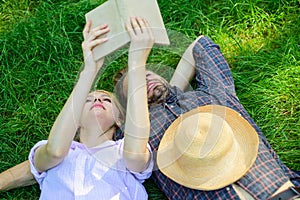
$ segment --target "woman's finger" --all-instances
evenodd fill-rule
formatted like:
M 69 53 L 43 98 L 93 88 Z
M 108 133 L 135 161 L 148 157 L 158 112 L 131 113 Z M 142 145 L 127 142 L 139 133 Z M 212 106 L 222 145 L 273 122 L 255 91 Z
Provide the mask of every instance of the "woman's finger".
M 140 25 L 138 21 L 137 17 L 131 17 L 131 25 L 136 36 L 137 35 L 142 33 Z
M 88 21 L 87 22 L 83 30 L 83 36 L 85 40 L 88 36 L 90 29 L 91 25 L 91 21 L 90 20 Z
M 108 25 L 109 24 L 104 24 L 100 25 L 92 29 L 91 32 L 99 32 L 97 31 L 102 30 L 107 29 Z
M 103 35 L 110 31 L 110 30 L 107 24 L 104 25 L 100 26 L 99 26 L 90 31 L 90 32 L 86 39 L 89 41 L 92 41 L 97 38 L 101 36 L 102 35 Z
M 90 42 L 89 45 L 89 49 L 91 50 L 98 45 L 100 45 L 106 42 L 107 40 L 108 42 L 108 38 L 102 38 L 100 39 L 96 39 Z
M 136 19 L 138 24 L 139 24 L 140 29 L 142 33 L 145 33 L 146 27 L 147 29 L 145 22 L 144 23 L 144 18 L 137 17 Z
M 150 27 L 150 26 L 147 20 L 143 18 L 143 20 L 142 18 L 144 25 L 145 23 L 145 27 L 144 31 L 148 33 L 149 37 L 153 40 L 154 40 L 154 38 L 152 30 Z
M 135 34 L 133 28 L 131 24 L 131 22 L 129 22 L 125 24 L 126 29 L 129 34 L 130 38 L 133 38 Z

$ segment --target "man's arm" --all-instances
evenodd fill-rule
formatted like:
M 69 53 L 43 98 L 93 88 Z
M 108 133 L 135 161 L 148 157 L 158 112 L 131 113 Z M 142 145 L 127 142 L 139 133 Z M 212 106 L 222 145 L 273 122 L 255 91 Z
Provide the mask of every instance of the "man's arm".
M 0 191 L 4 191 L 17 188 L 19 187 L 23 187 L 35 184 L 37 182 L 36 181 L 30 170 L 30 165 L 28 160 L 25 161 L 13 167 L 8 169 L 0 174 Z
M 171 79 L 170 81 L 170 85 L 175 86 L 176 86 L 182 90 L 182 91 L 186 90 L 191 80 L 195 75 L 195 61 L 193 57 L 193 48 L 195 44 L 202 36 L 200 36 L 188 47 L 182 56 Z

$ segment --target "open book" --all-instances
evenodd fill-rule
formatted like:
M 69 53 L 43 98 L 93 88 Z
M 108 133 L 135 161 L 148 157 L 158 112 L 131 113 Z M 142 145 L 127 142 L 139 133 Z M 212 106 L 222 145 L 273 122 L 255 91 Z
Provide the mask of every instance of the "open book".
M 98 46 L 93 49 L 94 53 L 95 61 L 109 54 L 125 45 L 130 42 L 130 38 L 125 27 L 125 23 L 129 21 L 131 17 L 139 16 L 147 20 L 152 30 L 156 44 L 166 45 L 170 44 L 168 36 L 164 25 L 158 5 L 156 0 L 108 0 L 85 15 L 86 20 L 92 20 L 92 28 L 98 26 L 102 24 L 108 24 L 111 31 L 104 36 L 108 37 L 108 41 Z

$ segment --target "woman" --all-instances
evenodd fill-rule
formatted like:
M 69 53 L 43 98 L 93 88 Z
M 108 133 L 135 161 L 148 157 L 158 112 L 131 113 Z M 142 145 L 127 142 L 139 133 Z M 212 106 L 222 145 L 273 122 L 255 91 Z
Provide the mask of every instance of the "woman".
M 137 70 L 136 75 L 142 78 L 136 78 L 128 85 L 128 91 L 131 96 L 128 103 L 125 127 L 125 136 L 123 140 L 113 141 L 115 133 L 123 121 L 122 111 L 111 93 L 101 90 L 89 92 L 100 68 L 103 64 L 104 59 L 94 62 L 92 48 L 105 42 L 108 38 L 99 38 L 110 30 L 107 24 L 91 29 L 91 22 L 87 22 L 83 32 L 84 40 L 82 44 L 84 59 L 84 68 L 81 73 L 78 81 L 51 129 L 48 140 L 39 142 L 31 149 L 29 157 L 31 171 L 40 185 L 41 191 L 40 199 L 48 199 L 54 196 L 58 199 L 147 199 L 147 194 L 143 186 L 142 182 L 151 175 L 153 164 L 151 151 L 147 143 L 149 135 L 149 124 L 147 102 L 139 99 L 146 99 L 145 70 Z M 128 63 L 129 70 L 142 69 L 153 45 L 153 37 L 146 21 L 139 18 L 133 18 L 126 25 L 131 41 Z M 80 143 L 73 140 L 78 129 L 80 130 L 79 139 Z

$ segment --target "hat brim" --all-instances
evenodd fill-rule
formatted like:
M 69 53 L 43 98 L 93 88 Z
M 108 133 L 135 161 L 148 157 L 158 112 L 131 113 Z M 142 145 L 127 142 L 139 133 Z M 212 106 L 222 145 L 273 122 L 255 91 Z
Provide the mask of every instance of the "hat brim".
M 232 109 L 224 106 L 214 105 L 209 105 L 196 108 L 182 115 L 172 123 L 165 133 L 160 143 L 157 154 L 157 165 L 161 172 L 176 182 L 190 188 L 204 190 L 214 190 L 222 188 L 233 183 L 238 180 L 248 171 L 255 161 L 257 156 L 259 140 L 257 133 L 253 127 L 238 113 Z M 229 156 L 233 158 L 216 163 L 212 166 L 208 166 L 203 169 L 196 169 L 200 173 L 195 177 L 183 171 L 177 160 L 181 155 L 174 155 L 173 143 L 176 131 L 179 125 L 182 120 L 199 112 L 202 113 L 213 113 L 223 118 L 232 128 L 234 136 L 234 147 L 236 150 Z

